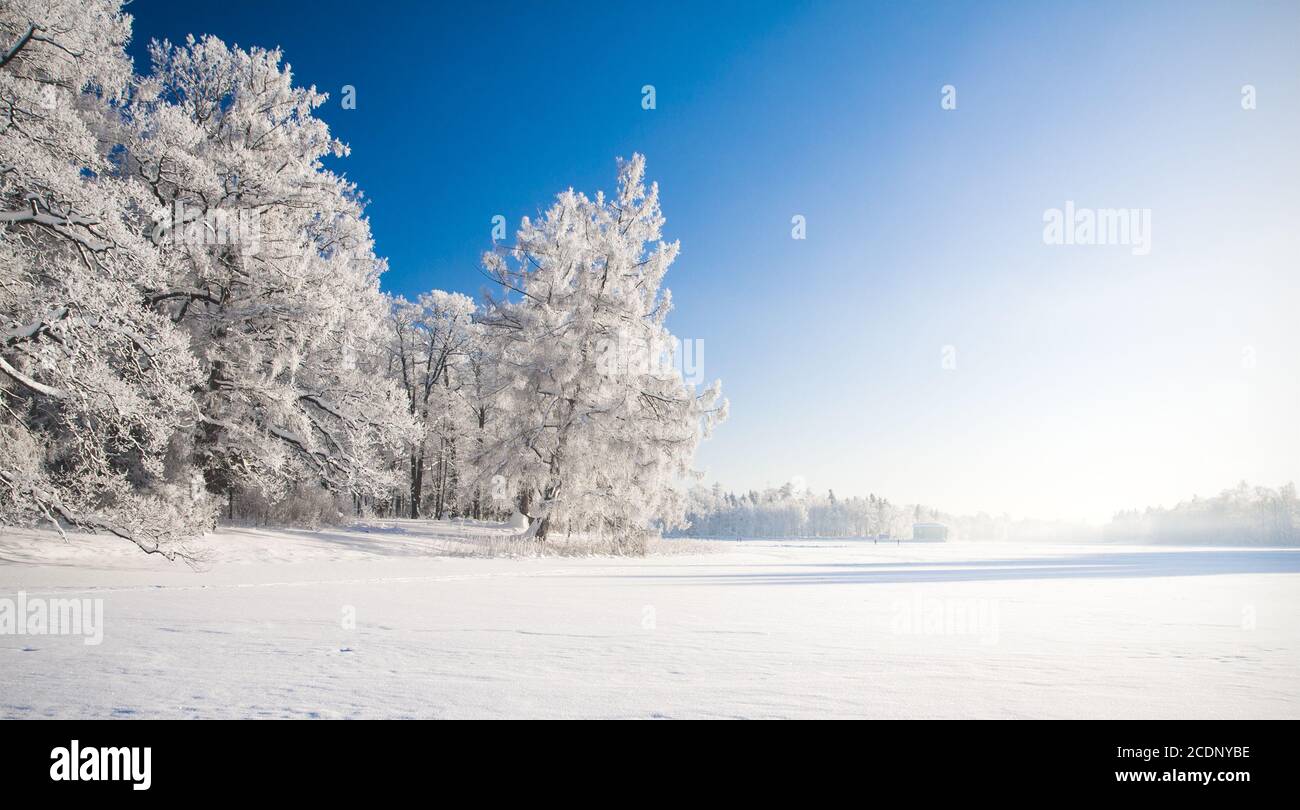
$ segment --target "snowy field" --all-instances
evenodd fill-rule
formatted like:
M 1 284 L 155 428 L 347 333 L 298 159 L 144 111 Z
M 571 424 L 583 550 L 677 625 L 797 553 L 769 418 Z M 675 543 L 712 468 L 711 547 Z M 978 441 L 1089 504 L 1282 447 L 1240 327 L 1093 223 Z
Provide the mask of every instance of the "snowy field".
M 860 541 L 747 541 L 646 558 L 450 557 L 504 532 L 401 522 L 323 532 L 230 530 L 205 540 L 208 558 L 200 570 L 141 555 L 122 541 L 5 530 L 0 540 L 0 599 L 102 598 L 103 643 L 88 646 L 83 636 L 0 634 L 0 717 L 594 717 L 639 718 L 745 717 L 1129 717 L 1300 718 L 1300 550 L 941 544 L 874 545 Z

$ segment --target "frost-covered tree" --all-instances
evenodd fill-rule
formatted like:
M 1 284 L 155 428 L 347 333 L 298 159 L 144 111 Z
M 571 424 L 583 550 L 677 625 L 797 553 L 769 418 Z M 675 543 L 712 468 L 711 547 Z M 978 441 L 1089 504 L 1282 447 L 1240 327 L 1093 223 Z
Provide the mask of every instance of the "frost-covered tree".
M 169 273 L 146 233 L 132 218 L 130 183 L 116 174 L 104 129 L 120 112 L 130 78 L 130 63 L 123 50 L 130 33 L 130 18 L 107 0 L 6 0 L 0 4 L 0 521 L 12 523 L 39 519 L 127 537 L 148 551 L 175 556 L 180 540 L 199 531 L 210 521 L 211 503 L 179 473 L 168 480 L 163 457 L 170 437 L 195 417 L 190 389 L 198 380 L 198 365 L 170 320 L 147 306 L 147 291 L 161 286 Z
M 377 286 L 384 264 L 374 256 L 371 234 L 355 187 L 323 166 L 323 158 L 348 152 L 312 112 L 326 97 L 312 88 L 295 87 L 278 50 L 231 48 L 211 36 L 181 44 L 153 43 L 153 72 L 142 80 L 121 129 L 119 163 L 133 180 L 135 210 L 147 218 L 169 275 L 149 285 L 148 301 L 185 331 L 202 366 L 203 380 L 196 390 L 201 425 L 186 440 L 212 491 L 252 487 L 272 496 L 297 481 L 314 480 L 338 492 L 376 495 L 391 490 L 397 473 L 382 460 L 412 437 L 413 425 L 402 393 L 384 376 L 387 305 Z
M 1109 540 L 1130 543 L 1248 545 L 1300 545 L 1300 503 L 1294 483 L 1288 483 L 1276 489 L 1249 485 L 1243 481 L 1238 486 L 1211 497 L 1194 497 L 1170 508 L 1149 507 L 1143 511 L 1131 510 L 1117 513 L 1103 531 L 1103 536 Z
M 153 44 L 151 73 L 135 78 L 124 51 L 131 20 L 113 0 L 0 0 L 0 523 L 51 521 L 58 525 L 114 532 L 153 552 L 175 556 L 181 540 L 213 525 L 220 495 L 248 490 L 266 515 L 286 492 L 303 492 L 310 511 L 330 508 L 338 493 L 391 505 L 409 497 L 409 512 L 485 516 L 520 508 L 531 518 L 530 534 L 543 538 L 556 527 L 628 539 L 681 520 L 678 482 L 688 476 L 696 444 L 726 412 L 718 385 L 700 392 L 662 359 L 674 342 L 664 325 L 671 299 L 660 283 L 679 246 L 662 242 L 657 187 L 646 187 L 640 155 L 622 166 L 614 199 L 565 192 L 537 223 L 524 220 L 513 252 L 486 257 L 487 270 L 508 292 L 479 310 L 467 296 L 436 291 L 409 302 L 379 293 L 381 272 L 359 191 L 324 163 L 348 152 L 313 113 L 326 96 L 295 85 L 277 50 L 231 48 L 214 37 Z
M 466 505 L 466 512 L 477 520 L 493 515 L 505 517 L 514 507 L 510 486 L 504 477 L 491 471 L 489 449 L 502 440 L 504 425 L 500 413 L 499 403 L 502 392 L 510 386 L 512 378 L 509 370 L 497 362 L 496 345 L 488 339 L 491 330 L 477 319 L 470 324 L 470 337 L 460 373 L 461 382 L 457 389 L 458 396 L 467 412 L 467 426 L 461 439 L 464 473 L 460 476 L 461 499 Z
M 441 517 L 459 479 L 457 443 L 459 436 L 466 431 L 471 412 L 461 396 L 460 368 L 468 358 L 475 333 L 473 321 L 475 303 L 464 294 L 432 291 L 411 302 L 401 297 L 392 300 L 390 367 L 405 394 L 409 412 L 415 421 L 419 432 L 409 454 L 409 513 L 412 518 L 421 516 L 426 471 L 432 472 L 434 491 L 433 516 Z M 433 469 L 427 470 L 431 456 Z
M 627 540 L 654 526 L 673 526 L 683 514 L 677 482 L 692 473 L 691 465 L 698 442 L 726 414 L 719 384 L 698 392 L 662 356 L 674 342 L 665 325 L 672 298 L 660 285 L 680 246 L 661 241 L 662 218 L 657 185 L 645 186 L 643 157 L 620 163 L 617 193 L 611 198 L 565 191 L 539 220 L 524 219 L 509 255 L 489 251 L 484 258 L 485 272 L 507 292 L 481 319 L 498 347 L 498 361 L 513 383 L 500 394 L 501 434 L 483 450 L 483 470 L 506 479 L 523 493 L 521 508 L 531 518 L 529 533 L 543 539 L 555 526 Z

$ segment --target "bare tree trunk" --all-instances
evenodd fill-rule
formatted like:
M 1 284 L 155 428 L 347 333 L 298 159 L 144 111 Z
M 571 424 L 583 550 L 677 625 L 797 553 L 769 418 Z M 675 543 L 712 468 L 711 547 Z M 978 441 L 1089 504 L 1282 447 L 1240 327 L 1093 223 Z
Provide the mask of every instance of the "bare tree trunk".
M 420 517 L 421 498 L 423 485 L 424 455 L 422 448 L 419 453 L 412 453 L 410 461 L 410 518 L 415 519 Z
M 442 441 L 443 462 L 440 480 L 440 497 L 439 514 L 440 518 L 452 509 L 456 487 L 458 482 L 458 472 L 456 464 L 456 447 L 454 438 L 447 438 Z
M 479 430 L 477 435 L 476 442 L 478 448 L 478 452 L 481 453 L 484 442 L 483 435 L 483 431 L 486 421 L 486 408 L 480 407 L 476 409 L 477 422 Z M 476 486 L 473 501 L 473 516 L 475 520 L 479 520 L 483 519 L 482 497 L 482 491 L 480 486 Z
M 554 501 L 560 490 L 561 485 L 558 481 L 559 464 L 553 459 L 552 468 L 552 474 L 556 483 L 550 484 L 543 493 L 543 514 L 535 535 L 539 541 L 545 541 L 551 528 Z
M 531 504 L 531 490 L 525 487 L 521 489 L 518 498 L 518 511 L 525 516 L 529 515 Z
M 439 519 L 443 517 L 445 482 L 446 456 L 444 439 L 439 437 L 439 446 L 438 459 L 435 469 L 435 491 L 434 518 Z

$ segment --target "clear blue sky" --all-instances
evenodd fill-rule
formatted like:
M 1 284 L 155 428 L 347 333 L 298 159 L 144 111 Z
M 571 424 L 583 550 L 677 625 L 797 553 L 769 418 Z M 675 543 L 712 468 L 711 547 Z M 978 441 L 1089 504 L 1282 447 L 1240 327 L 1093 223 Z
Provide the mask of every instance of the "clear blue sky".
M 379 251 L 391 261 L 384 287 L 407 295 L 435 287 L 477 293 L 484 281 L 476 268 L 496 213 L 514 225 L 564 188 L 610 189 L 618 156 L 641 151 L 662 191 L 668 238 L 682 240 L 683 254 L 667 278 L 678 306 L 669 323 L 679 337 L 703 340 L 706 376 L 722 378 L 734 415 L 699 455 L 710 478 L 740 490 L 794 479 L 842 494 L 880 494 L 955 510 L 1101 519 L 1114 510 L 1212 493 L 1243 478 L 1272 486 L 1300 476 L 1300 326 L 1300 46 L 1300 3 L 1001 3 L 477 4 L 278 2 L 184 3 L 136 0 L 134 55 L 143 70 L 147 39 L 211 32 L 234 44 L 282 46 L 300 84 L 313 84 L 333 96 L 320 114 L 354 152 L 336 165 L 365 190 Z M 1043 213 L 1069 200 L 1081 207 L 1151 209 L 1151 253 L 1135 257 L 1128 246 L 1044 245 Z M 940 87 L 957 88 L 957 110 L 940 109 Z M 807 217 L 807 240 L 790 239 L 794 214 Z M 357 110 L 341 110 L 339 89 L 357 89 Z M 640 107 L 644 84 L 656 86 L 657 110 Z M 1244 84 L 1256 86 L 1257 109 L 1241 108 Z M 956 347 L 956 369 L 941 367 L 944 346 Z

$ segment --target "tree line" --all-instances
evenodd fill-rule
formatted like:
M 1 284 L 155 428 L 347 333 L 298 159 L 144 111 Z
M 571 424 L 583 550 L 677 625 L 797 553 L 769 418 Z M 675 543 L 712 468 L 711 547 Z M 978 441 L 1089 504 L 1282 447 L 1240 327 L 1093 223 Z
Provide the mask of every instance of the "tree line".
M 1195 497 L 1169 508 L 1157 507 L 1117 512 L 1108 523 L 1099 525 L 1068 521 L 1023 519 L 985 513 L 958 515 L 921 505 L 900 505 L 873 494 L 863 497 L 837 497 L 833 490 L 822 496 L 788 482 L 781 487 L 734 493 L 715 483 L 711 488 L 697 485 L 688 490 L 685 527 L 674 530 L 675 535 L 704 538 L 759 537 L 782 538 L 866 538 L 911 539 L 913 523 L 936 522 L 947 526 L 949 540 L 1104 542 L 1140 544 L 1225 545 L 1300 545 L 1300 505 L 1293 482 L 1274 489 L 1242 483 L 1211 498 Z
M 620 161 L 615 194 L 562 192 L 540 217 L 522 220 L 514 243 L 485 252 L 482 266 L 498 290 L 481 299 L 435 290 L 408 300 L 380 291 L 385 261 L 377 256 L 359 190 L 325 163 L 349 153 L 315 114 L 327 95 L 296 85 L 279 49 L 233 48 L 213 36 L 150 44 L 151 70 L 136 75 L 125 52 L 132 21 L 113 0 L 24 0 L 0 4 L 0 524 L 42 523 L 119 535 L 153 554 L 183 554 L 184 541 L 255 505 L 265 513 L 312 496 L 341 509 L 416 517 L 524 515 L 528 536 L 543 539 L 556 530 L 598 533 L 630 542 L 683 521 L 684 502 L 675 483 L 689 476 L 697 443 L 727 414 L 718 383 L 699 391 L 664 361 L 671 296 L 661 283 L 680 246 L 663 240 L 657 184 L 646 183 L 643 157 Z
M 1245 481 L 1212 497 L 1194 497 L 1169 508 L 1158 507 L 1118 512 L 1103 531 L 1104 538 L 1113 542 L 1196 545 L 1300 545 L 1300 506 L 1294 482 L 1275 488 L 1248 485 Z

